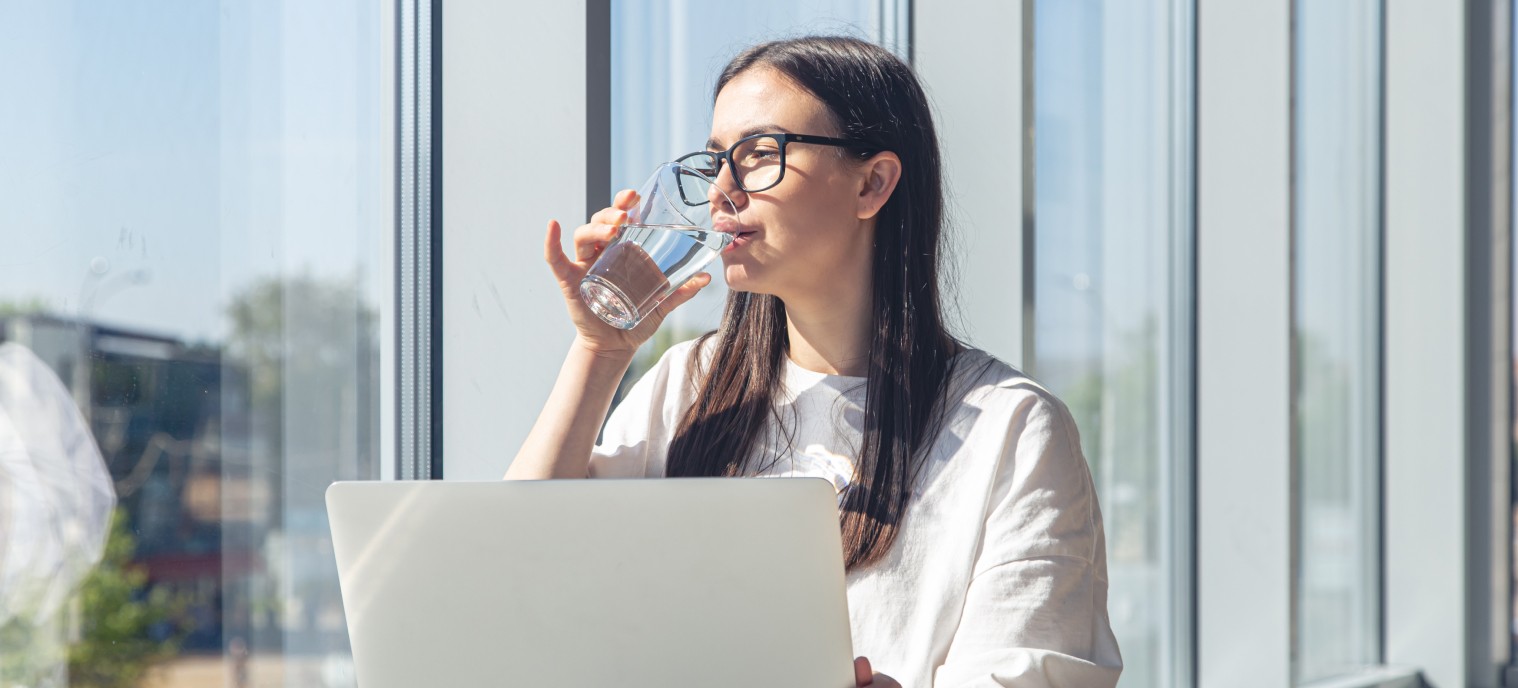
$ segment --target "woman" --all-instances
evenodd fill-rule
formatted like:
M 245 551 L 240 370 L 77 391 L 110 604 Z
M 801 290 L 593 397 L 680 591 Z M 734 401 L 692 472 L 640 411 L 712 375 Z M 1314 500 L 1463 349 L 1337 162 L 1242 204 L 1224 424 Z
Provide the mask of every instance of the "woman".
M 717 222 L 739 236 L 721 258 L 731 293 L 718 331 L 674 347 L 636 384 L 605 426 L 602 444 L 593 446 L 617 385 L 637 350 L 667 314 L 711 281 L 705 274 L 686 284 L 634 331 L 606 327 L 579 302 L 578 283 L 637 199 L 627 190 L 573 233 L 574 258 L 560 250 L 560 226 L 550 221 L 545 251 L 578 333 L 544 410 L 505 477 L 513 479 L 625 476 L 819 475 L 838 485 L 851 617 L 860 686 L 1112 686 L 1122 664 L 1107 618 L 1105 544 L 1099 507 L 1073 422 L 1064 405 L 1021 373 L 951 337 L 942 320 L 938 277 L 943 207 L 939 153 L 926 97 L 909 67 L 878 46 L 850 38 L 810 37 L 758 45 L 737 56 L 718 78 L 708 150 L 682 160 L 712 170 L 728 199 L 711 204 Z

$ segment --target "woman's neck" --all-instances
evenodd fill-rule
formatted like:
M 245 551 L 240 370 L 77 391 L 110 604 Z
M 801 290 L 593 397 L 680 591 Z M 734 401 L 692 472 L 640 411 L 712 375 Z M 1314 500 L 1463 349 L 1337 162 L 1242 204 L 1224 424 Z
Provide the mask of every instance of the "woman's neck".
M 834 293 L 822 298 L 799 301 L 785 300 L 790 359 L 804 369 L 827 374 L 860 377 L 866 376 L 869 363 L 871 312 L 870 303 L 870 283 L 867 279 L 859 283 L 855 293 Z

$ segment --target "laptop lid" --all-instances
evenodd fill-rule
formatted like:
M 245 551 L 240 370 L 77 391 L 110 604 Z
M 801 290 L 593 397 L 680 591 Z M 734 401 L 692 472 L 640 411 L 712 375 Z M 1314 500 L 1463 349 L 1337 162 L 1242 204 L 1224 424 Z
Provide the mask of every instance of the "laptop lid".
M 845 688 L 855 685 L 835 487 L 817 477 L 463 482 L 338 482 L 329 487 L 326 497 L 358 685 L 364 688 L 423 685 L 600 688 L 607 686 L 771 688 L 775 686 Z

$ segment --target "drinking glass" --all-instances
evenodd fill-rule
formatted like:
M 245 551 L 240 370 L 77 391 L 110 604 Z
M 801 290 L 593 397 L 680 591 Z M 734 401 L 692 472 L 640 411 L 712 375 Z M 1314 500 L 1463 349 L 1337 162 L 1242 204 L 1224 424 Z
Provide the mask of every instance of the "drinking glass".
M 581 300 L 604 322 L 621 329 L 633 329 L 672 293 L 717 258 L 733 239 L 733 234 L 714 230 L 713 214 L 723 207 L 735 208 L 730 199 L 705 174 L 679 163 L 662 163 L 639 190 L 639 204 L 628 212 L 628 222 L 619 228 L 618 236 L 607 246 L 580 283 Z M 721 198 L 724 203 L 707 203 L 711 198 Z

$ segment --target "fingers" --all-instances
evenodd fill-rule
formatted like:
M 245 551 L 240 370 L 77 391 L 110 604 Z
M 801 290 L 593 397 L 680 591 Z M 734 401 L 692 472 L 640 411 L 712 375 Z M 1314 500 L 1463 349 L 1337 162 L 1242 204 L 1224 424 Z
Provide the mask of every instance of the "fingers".
M 616 238 L 620 225 L 593 223 L 582 226 L 575 231 L 574 240 L 575 261 L 583 263 L 593 261 L 605 247 L 609 243 Z
M 622 210 L 631 210 L 636 204 L 638 200 L 638 194 L 634 191 L 630 189 L 624 189 L 615 196 L 613 202 L 613 207 Z
M 605 208 L 593 214 L 587 223 L 576 230 L 573 237 L 575 262 L 586 262 L 594 260 L 605 246 L 615 238 L 620 227 L 629 221 L 628 211 L 634 208 L 639 199 L 638 194 L 631 189 L 624 189 L 614 197 L 612 207 Z
M 873 679 L 873 671 L 868 659 L 865 657 L 858 657 L 854 661 L 856 684 L 859 687 L 869 686 Z
M 627 222 L 627 212 L 633 209 L 639 199 L 637 193 L 631 190 L 623 190 L 615 196 L 612 206 L 601 210 L 592 215 L 588 222 L 595 224 L 604 224 L 619 225 Z
M 609 207 L 601 210 L 592 215 L 588 222 L 591 224 L 597 224 L 619 226 L 627 222 L 627 215 L 626 211 L 615 207 Z
M 690 300 L 703 288 L 710 284 L 712 280 L 711 274 L 700 273 L 681 286 L 660 304 L 659 309 L 661 313 L 666 315 L 675 308 Z
M 556 275 L 561 275 L 569 266 L 569 261 L 562 249 L 562 228 L 556 220 L 550 220 L 547 227 L 544 249 L 545 260 Z

